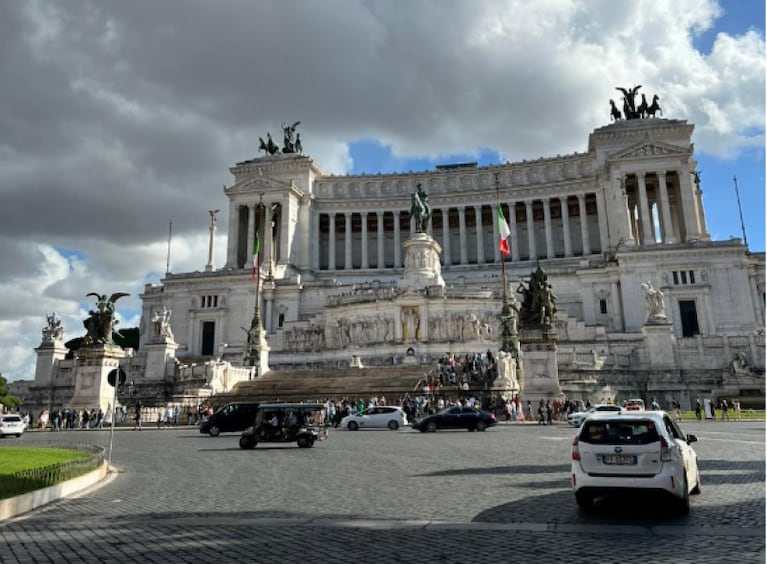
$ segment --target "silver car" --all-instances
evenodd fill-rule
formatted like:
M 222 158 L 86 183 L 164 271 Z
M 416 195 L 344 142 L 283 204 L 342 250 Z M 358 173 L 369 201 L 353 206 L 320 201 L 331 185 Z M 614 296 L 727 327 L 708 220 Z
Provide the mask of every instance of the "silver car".
M 619 412 L 623 410 L 620 406 L 612 404 L 599 404 L 594 406 L 593 406 L 584 411 L 573 412 L 567 415 L 567 423 L 575 427 L 579 427 L 582 423 L 584 419 L 597 412 L 607 411 L 614 412 Z
M 353 431 L 369 428 L 387 428 L 391 430 L 396 430 L 403 426 L 409 425 L 406 415 L 402 409 L 396 406 L 374 406 L 366 409 L 359 413 L 354 413 L 345 417 L 341 420 L 340 427 L 346 429 Z
M 591 509 L 596 498 L 616 493 L 631 491 L 647 491 L 664 492 L 674 501 L 681 513 L 688 513 L 690 506 L 690 494 L 698 494 L 701 490 L 701 482 L 696 453 L 690 445 L 697 440 L 695 435 L 683 433 L 676 422 L 664 411 L 625 412 L 620 413 L 602 412 L 593 414 L 584 421 L 572 443 L 571 454 L 571 480 L 577 503 L 583 509 Z

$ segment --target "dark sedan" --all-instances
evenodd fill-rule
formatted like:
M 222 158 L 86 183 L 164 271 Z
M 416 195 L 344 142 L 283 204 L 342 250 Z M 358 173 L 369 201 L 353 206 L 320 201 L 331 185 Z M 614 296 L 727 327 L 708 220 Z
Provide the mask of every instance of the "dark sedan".
M 438 429 L 466 429 L 470 431 L 483 431 L 489 427 L 497 423 L 495 415 L 487 411 L 465 406 L 455 406 L 446 408 L 436 414 L 427 416 L 418 420 L 412 424 L 412 427 L 422 432 L 434 432 Z

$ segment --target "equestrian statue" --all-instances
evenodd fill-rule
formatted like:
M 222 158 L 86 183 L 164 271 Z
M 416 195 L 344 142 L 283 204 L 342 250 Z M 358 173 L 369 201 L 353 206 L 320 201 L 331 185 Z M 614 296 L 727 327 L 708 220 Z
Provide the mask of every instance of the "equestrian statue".
M 420 183 L 418 183 L 416 190 L 411 196 L 412 202 L 410 212 L 410 218 L 415 218 L 416 233 L 427 233 L 428 225 L 431 214 L 431 208 L 428 201 L 428 195 L 424 192 Z

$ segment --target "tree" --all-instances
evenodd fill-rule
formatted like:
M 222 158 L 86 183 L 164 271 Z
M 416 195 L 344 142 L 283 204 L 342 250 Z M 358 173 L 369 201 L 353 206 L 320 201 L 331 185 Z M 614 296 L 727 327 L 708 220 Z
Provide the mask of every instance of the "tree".
M 22 400 L 15 396 L 10 395 L 8 391 L 7 385 L 7 381 L 0 372 L 0 405 L 2 405 L 9 409 L 16 408 L 22 404 Z

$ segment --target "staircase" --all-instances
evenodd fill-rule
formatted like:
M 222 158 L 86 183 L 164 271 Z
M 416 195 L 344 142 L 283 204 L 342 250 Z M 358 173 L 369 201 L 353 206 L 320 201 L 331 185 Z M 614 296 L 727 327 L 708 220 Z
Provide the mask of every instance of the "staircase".
M 245 402 L 298 401 L 312 401 L 348 397 L 349 399 L 368 398 L 373 395 L 386 397 L 388 401 L 394 402 L 398 397 L 421 392 L 421 388 L 418 384 L 432 368 L 425 366 L 390 366 L 384 367 L 279 371 L 271 371 L 257 379 L 236 384 L 230 392 L 212 397 L 210 401 L 215 405 L 238 401 Z

